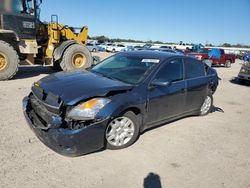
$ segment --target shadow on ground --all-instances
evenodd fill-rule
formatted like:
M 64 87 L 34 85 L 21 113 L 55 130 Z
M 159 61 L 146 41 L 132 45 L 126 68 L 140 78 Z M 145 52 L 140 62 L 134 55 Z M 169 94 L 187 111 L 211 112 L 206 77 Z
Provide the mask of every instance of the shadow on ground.
M 211 113 L 218 112 L 224 113 L 224 110 L 219 107 L 213 106 L 213 109 L 212 107 Z
M 160 176 L 157 174 L 150 172 L 144 179 L 143 187 L 146 188 L 162 188 Z
M 236 77 L 235 77 L 229 81 L 233 84 L 245 86 L 249 86 L 248 87 L 250 86 L 250 81 L 245 80 L 241 80 Z
M 22 79 L 31 78 L 29 77 L 34 77 L 38 76 L 42 74 L 51 74 L 55 72 L 52 68 L 48 67 L 38 66 L 20 66 L 18 71 L 16 75 L 14 76 L 13 80 Z

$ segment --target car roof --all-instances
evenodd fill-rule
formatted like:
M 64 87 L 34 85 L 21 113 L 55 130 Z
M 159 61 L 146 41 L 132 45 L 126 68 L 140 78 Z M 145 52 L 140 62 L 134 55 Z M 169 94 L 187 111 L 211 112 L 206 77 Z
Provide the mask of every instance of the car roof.
M 186 57 L 186 56 L 178 54 L 171 53 L 159 51 L 145 50 L 141 50 L 139 51 L 123 52 L 121 53 L 124 54 L 125 54 L 129 56 L 137 56 L 149 59 L 160 59 L 158 60 L 163 61 L 173 57 Z

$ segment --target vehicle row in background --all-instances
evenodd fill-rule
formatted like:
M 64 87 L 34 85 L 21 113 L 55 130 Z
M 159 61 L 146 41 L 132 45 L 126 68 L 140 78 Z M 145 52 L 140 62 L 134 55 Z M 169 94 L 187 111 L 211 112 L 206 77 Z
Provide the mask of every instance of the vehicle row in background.
M 213 66 L 214 65 L 222 65 L 228 68 L 231 67 L 231 64 L 235 63 L 236 57 L 234 54 L 226 54 L 224 50 L 223 49 L 215 48 L 210 49 L 204 48 L 198 48 L 197 51 L 193 52 L 192 51 L 187 53 L 188 56 L 192 56 L 198 59 L 199 60 L 210 60 Z

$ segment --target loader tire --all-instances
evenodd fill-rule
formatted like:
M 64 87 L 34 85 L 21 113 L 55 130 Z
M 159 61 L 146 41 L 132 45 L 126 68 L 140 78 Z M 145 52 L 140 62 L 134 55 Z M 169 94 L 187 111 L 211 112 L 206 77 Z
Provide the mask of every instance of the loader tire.
M 74 44 L 72 45 L 66 49 L 63 55 L 62 60 L 60 64 L 62 70 L 66 71 L 77 70 L 84 70 L 87 68 L 91 67 L 93 60 L 92 56 L 88 49 L 84 46 L 79 44 Z
M 5 42 L 0 40 L 0 80 L 6 80 L 10 79 L 15 75 L 18 70 L 18 66 L 20 61 L 17 53 L 12 46 Z

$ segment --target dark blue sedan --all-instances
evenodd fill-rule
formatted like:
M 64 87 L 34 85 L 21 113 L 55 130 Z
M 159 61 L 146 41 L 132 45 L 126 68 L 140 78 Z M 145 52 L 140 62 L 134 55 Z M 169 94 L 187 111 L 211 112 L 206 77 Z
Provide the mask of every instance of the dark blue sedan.
M 169 53 L 153 51 L 136 51 L 134 52 L 126 52 L 117 54 L 105 60 L 88 71 L 68 72 L 60 72 L 46 77 L 35 83 L 32 87 L 32 92 L 23 101 L 23 107 L 25 116 L 29 125 L 40 140 L 53 150 L 61 154 L 69 156 L 77 156 L 93 152 L 104 148 L 113 149 L 120 149 L 132 145 L 143 131 L 161 124 L 190 115 L 205 115 L 209 113 L 213 106 L 213 99 L 212 95 L 216 90 L 218 83 L 218 77 L 216 71 L 200 61 L 190 57 Z

